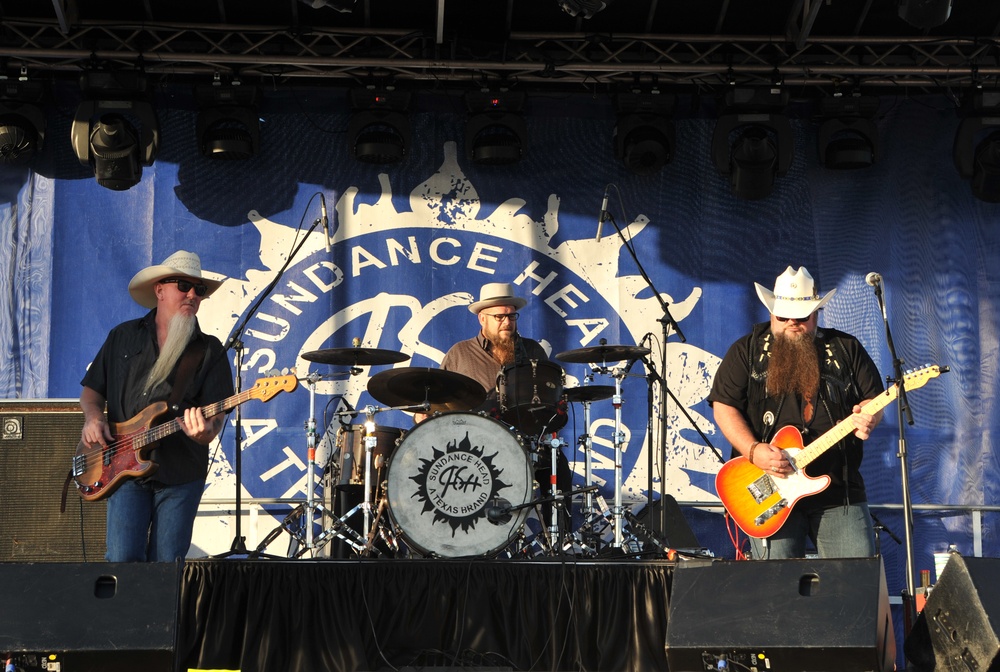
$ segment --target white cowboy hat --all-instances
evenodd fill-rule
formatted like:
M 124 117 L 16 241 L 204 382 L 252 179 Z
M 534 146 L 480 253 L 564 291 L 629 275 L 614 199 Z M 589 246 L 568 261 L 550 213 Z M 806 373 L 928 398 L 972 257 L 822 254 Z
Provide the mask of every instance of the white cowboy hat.
M 480 293 L 480 300 L 469 305 L 469 309 L 472 313 L 477 314 L 481 311 L 486 308 L 503 305 L 508 305 L 513 306 L 515 310 L 519 309 L 527 304 L 527 300 L 519 297 L 514 296 L 512 283 L 489 283 L 482 287 Z
M 796 271 L 789 265 L 781 276 L 776 277 L 773 293 L 758 283 L 754 283 L 759 297 L 771 314 L 782 317 L 802 319 L 807 317 L 827 303 L 837 291 L 833 289 L 820 298 L 816 290 L 814 280 L 805 267 L 801 267 Z
M 131 280 L 129 284 L 129 290 L 132 297 L 139 305 L 148 308 L 156 307 L 157 301 L 153 285 L 166 278 L 175 277 L 189 278 L 208 287 L 205 297 L 209 296 L 219 288 L 224 281 L 203 277 L 202 272 L 200 258 L 196 253 L 179 250 L 166 258 L 161 264 L 150 266 L 138 272 Z

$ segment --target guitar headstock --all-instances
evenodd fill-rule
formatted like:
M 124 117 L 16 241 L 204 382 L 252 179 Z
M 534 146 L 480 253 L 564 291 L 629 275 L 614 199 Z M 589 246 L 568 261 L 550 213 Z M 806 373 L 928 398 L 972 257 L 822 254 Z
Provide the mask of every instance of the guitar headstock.
M 904 375 L 905 386 L 907 390 L 917 389 L 923 386 L 930 380 L 950 371 L 948 366 L 926 365 L 924 367 L 906 372 Z
M 291 374 L 271 377 L 257 380 L 250 392 L 252 397 L 266 402 L 276 395 L 281 392 L 290 392 L 295 390 L 298 385 L 298 380 L 295 374 Z

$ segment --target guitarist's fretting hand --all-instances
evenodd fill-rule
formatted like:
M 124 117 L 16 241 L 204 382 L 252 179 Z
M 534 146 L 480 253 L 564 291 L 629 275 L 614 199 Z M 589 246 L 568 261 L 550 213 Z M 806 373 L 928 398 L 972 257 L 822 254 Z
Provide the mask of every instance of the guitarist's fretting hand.
M 197 443 L 207 446 L 218 435 L 222 428 L 224 420 L 224 415 L 217 415 L 207 420 L 199 407 L 190 407 L 185 410 L 183 417 L 179 419 L 179 423 L 184 433 Z
M 883 413 L 880 409 L 874 416 L 864 412 L 862 407 L 871 400 L 866 400 L 853 407 L 852 421 L 856 429 L 854 433 L 856 437 L 862 440 L 866 440 L 870 437 L 871 433 L 881 420 Z

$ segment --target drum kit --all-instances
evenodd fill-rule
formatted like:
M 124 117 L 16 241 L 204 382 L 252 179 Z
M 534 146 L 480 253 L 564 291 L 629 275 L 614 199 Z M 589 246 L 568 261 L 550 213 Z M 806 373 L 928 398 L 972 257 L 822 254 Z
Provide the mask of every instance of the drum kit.
M 622 383 L 633 363 L 651 352 L 645 347 L 610 345 L 603 344 L 559 353 L 555 361 L 588 364 L 590 372 L 579 387 L 564 388 L 565 372 L 556 362 L 535 360 L 501 369 L 495 390 L 488 393 L 476 380 L 456 372 L 424 367 L 396 367 L 372 375 L 366 387 L 372 398 L 383 405 L 335 412 L 340 425 L 328 457 L 317 461 L 315 382 L 329 376 L 311 375 L 305 379 L 310 392 L 310 418 L 306 425 L 308 451 L 306 500 L 256 549 L 258 554 L 284 529 L 293 536 L 288 556 L 319 555 L 330 542 L 338 538 L 360 556 L 489 557 L 552 554 L 570 550 L 595 555 L 604 548 L 626 548 L 625 526 L 632 520 L 622 501 L 622 460 L 625 438 L 622 420 Z M 592 470 L 591 404 L 611 398 L 614 409 L 614 504 L 609 508 L 594 483 Z M 577 440 L 585 457 L 584 486 L 561 493 L 556 482 L 557 457 L 564 443 L 556 434 L 567 424 L 567 404 L 582 404 L 585 431 Z M 396 351 L 359 347 L 317 350 L 304 353 L 302 359 L 320 364 L 349 367 L 348 371 L 331 375 L 357 375 L 363 366 L 398 364 L 410 358 Z M 360 501 L 348 510 L 329 511 L 316 495 L 316 469 L 324 470 L 324 483 L 341 490 L 361 487 Z M 407 430 L 375 424 L 376 414 L 392 410 L 422 414 L 428 417 Z M 549 503 L 550 517 L 534 535 L 526 524 L 532 509 Z M 576 531 L 564 530 L 571 501 L 582 496 L 582 523 Z M 535 484 L 535 466 L 548 448 L 552 475 L 549 484 Z M 612 376 L 615 385 L 591 385 L 595 372 Z M 363 424 L 350 424 L 363 414 Z M 610 543 L 602 534 L 612 530 Z

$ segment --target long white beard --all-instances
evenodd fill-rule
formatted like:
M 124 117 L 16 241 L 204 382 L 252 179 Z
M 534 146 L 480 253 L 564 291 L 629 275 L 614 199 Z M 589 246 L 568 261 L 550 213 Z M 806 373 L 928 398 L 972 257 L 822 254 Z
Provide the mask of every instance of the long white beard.
M 196 320 L 195 316 L 178 313 L 172 318 L 168 328 L 167 338 L 154 365 L 151 370 L 143 391 L 149 392 L 164 382 L 173 370 L 179 359 L 190 341 L 195 328 Z

